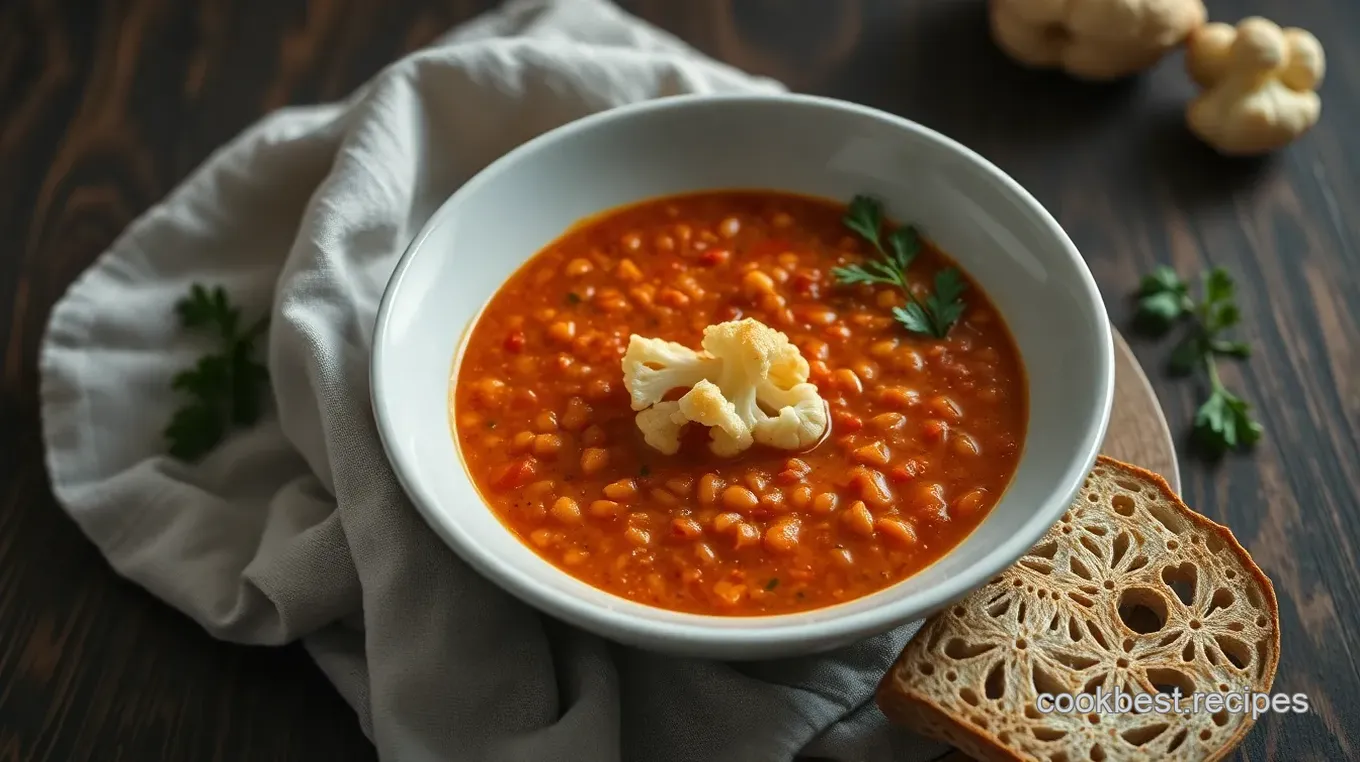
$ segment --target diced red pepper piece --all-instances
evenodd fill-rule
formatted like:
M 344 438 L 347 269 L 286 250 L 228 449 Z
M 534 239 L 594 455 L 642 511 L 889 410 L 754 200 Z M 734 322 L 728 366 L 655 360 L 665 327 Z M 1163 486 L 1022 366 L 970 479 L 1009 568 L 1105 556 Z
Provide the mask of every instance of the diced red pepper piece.
M 506 351 L 518 353 L 523 349 L 526 343 L 526 338 L 524 332 L 519 330 L 509 332 L 505 339 L 503 345 Z
M 858 416 L 842 410 L 837 410 L 832 413 L 833 423 L 838 430 L 848 433 L 858 431 L 863 428 L 863 420 Z
M 493 482 L 495 488 L 503 490 L 514 489 L 528 484 L 536 474 L 537 468 L 537 462 L 532 456 L 516 460 L 504 467 Z
M 892 481 L 900 483 L 911 481 L 920 475 L 924 470 L 923 466 L 916 460 L 912 459 L 900 465 L 896 466 L 889 470 L 888 476 Z
M 716 266 L 726 263 L 730 258 L 731 253 L 728 249 L 720 248 L 709 248 L 701 253 L 699 259 L 700 263 L 709 266 Z

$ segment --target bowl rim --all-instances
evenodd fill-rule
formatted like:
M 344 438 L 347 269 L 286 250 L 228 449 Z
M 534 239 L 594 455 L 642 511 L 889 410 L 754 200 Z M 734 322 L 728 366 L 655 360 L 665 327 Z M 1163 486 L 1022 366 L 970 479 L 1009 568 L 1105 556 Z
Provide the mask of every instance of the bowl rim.
M 389 395 L 381 368 L 385 367 L 393 304 L 412 261 L 436 228 L 445 224 L 458 200 L 470 195 L 523 158 L 572 135 L 641 114 L 714 105 L 715 101 L 736 104 L 776 103 L 847 112 L 901 129 L 969 161 L 1015 198 L 1031 213 L 1075 266 L 1085 296 L 1101 316 L 1107 315 L 1096 281 L 1076 246 L 1047 209 L 1013 178 L 979 154 L 951 138 L 911 120 L 875 108 L 835 98 L 786 92 L 782 93 L 673 95 L 614 107 L 566 123 L 526 141 L 487 165 L 441 202 L 403 252 L 384 290 L 373 330 L 369 371 L 370 400 L 380 441 L 397 480 L 427 525 L 470 567 L 517 598 L 554 617 L 611 639 L 637 645 L 667 643 L 689 653 L 783 653 L 800 642 L 851 642 L 927 616 L 975 590 L 1016 561 L 1058 521 L 1076 495 L 1095 462 L 1109 425 L 1115 382 L 1112 328 L 1107 317 L 1098 320 L 1099 354 L 1096 374 L 1101 387 L 1096 411 L 1088 411 L 1082 458 L 1070 464 L 1053 486 L 1049 502 L 1037 506 L 1018 529 L 944 584 L 887 602 L 877 607 L 835 618 L 798 621 L 825 608 L 787 614 L 745 617 L 707 617 L 725 626 L 656 621 L 599 605 L 551 588 L 483 548 L 473 537 L 461 535 L 440 519 L 433 496 L 422 487 L 420 474 L 394 453 L 394 416 L 387 412 Z M 736 625 L 745 621 L 754 625 L 748 628 Z M 459 478 L 471 478 L 461 468 Z

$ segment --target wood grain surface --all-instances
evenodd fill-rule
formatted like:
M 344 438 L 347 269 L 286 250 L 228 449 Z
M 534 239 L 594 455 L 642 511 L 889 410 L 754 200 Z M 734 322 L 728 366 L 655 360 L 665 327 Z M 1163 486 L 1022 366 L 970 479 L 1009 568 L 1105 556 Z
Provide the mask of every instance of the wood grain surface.
M 1264 716 L 1234 757 L 1241 760 L 1340 760 L 1360 757 L 1360 530 L 1360 128 L 1360 4 L 1352 0 L 1207 0 L 1212 18 L 1230 21 L 1258 12 L 1315 31 L 1329 53 L 1322 122 L 1304 139 L 1272 158 L 1223 160 L 1189 138 L 1180 113 L 1192 90 L 1175 55 L 1144 77 L 1099 87 L 1020 69 L 999 54 L 988 39 L 980 0 L 638 0 L 623 5 L 717 57 L 800 90 L 852 99 L 912 118 L 962 141 L 1009 172 L 1055 214 L 1087 258 L 1116 325 L 1125 326 L 1137 277 L 1159 262 L 1192 274 L 1213 263 L 1236 274 L 1253 359 L 1224 368 L 1225 381 L 1258 407 L 1267 435 L 1256 451 L 1207 466 L 1185 453 L 1183 436 L 1204 389 L 1164 377 L 1165 345 L 1133 342 L 1177 437 L 1186 502 L 1231 528 L 1273 579 L 1281 602 L 1283 649 L 1276 690 L 1309 694 L 1312 713 Z M 252 650 L 211 641 L 192 623 L 113 575 L 50 497 L 39 447 L 35 358 L 46 315 L 68 284 L 133 218 L 151 206 L 219 145 L 272 108 L 341 97 L 386 63 L 493 3 L 444 0 L 0 0 L 0 419 L 0 760 L 196 760 L 373 759 L 351 713 L 298 649 Z

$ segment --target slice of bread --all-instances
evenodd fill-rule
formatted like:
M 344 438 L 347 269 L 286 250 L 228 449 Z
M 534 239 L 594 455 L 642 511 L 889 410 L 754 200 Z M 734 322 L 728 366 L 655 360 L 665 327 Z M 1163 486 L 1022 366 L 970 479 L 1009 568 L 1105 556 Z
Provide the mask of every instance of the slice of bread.
M 1068 512 L 1029 553 L 995 579 L 960 602 L 935 614 L 912 640 L 878 687 L 877 701 L 889 719 L 954 746 L 978 760 L 1031 760 L 1050 762 L 1141 760 L 1219 760 L 1231 752 L 1253 724 L 1252 712 L 1190 712 L 1192 693 L 1267 692 L 1273 682 L 1279 654 L 1278 604 L 1270 582 L 1228 530 L 1189 509 L 1158 475 L 1101 457 Z M 1117 687 L 1128 695 L 1181 692 L 1183 713 L 1161 713 L 1155 705 L 1145 711 L 1039 712 L 1039 694 L 1095 694 L 1098 685 L 1106 695 Z

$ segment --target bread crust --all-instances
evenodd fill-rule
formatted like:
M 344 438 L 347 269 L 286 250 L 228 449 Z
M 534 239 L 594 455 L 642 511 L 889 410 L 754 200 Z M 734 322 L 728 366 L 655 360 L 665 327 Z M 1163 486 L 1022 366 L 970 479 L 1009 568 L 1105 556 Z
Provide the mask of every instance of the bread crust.
M 1044 551 L 1052 561 L 1077 544 L 1105 548 L 1092 540 L 1088 545 L 1082 518 L 1090 519 L 1096 530 L 1126 533 L 1132 528 L 1136 510 L 1153 511 L 1146 537 L 1134 538 L 1138 543 L 1161 542 L 1171 549 L 1134 570 L 1130 556 L 1143 552 L 1143 545 L 1124 543 L 1126 552 L 1113 566 L 1132 569 L 1124 574 L 1124 579 L 1138 578 L 1137 587 L 1111 587 L 1108 580 L 1103 583 L 1103 603 L 1095 600 L 1098 595 L 1071 589 L 1059 585 L 1053 592 L 1065 594 L 1060 603 L 1056 594 L 1046 610 L 1056 611 L 1054 622 L 1072 607 L 1067 595 L 1093 601 L 1094 612 L 1117 610 L 1117 601 L 1132 600 L 1183 612 L 1193 610 L 1166 575 L 1184 569 L 1192 546 L 1197 549 L 1199 565 L 1188 570 L 1193 582 L 1194 603 L 1208 611 L 1183 623 L 1169 621 L 1171 613 L 1166 610 L 1160 628 L 1185 624 L 1189 627 L 1172 642 L 1170 633 L 1162 638 L 1173 648 L 1195 654 L 1194 662 L 1169 663 L 1167 649 L 1143 648 L 1149 639 L 1121 619 L 1122 633 L 1109 626 L 1101 631 L 1123 637 L 1124 652 L 1117 662 L 1128 669 L 1117 670 L 1134 688 L 1157 690 L 1145 675 L 1136 681 L 1131 679 L 1138 670 L 1149 668 L 1160 674 L 1173 674 L 1178 666 L 1201 679 L 1210 671 L 1221 681 L 1214 689 L 1268 691 L 1276 673 L 1280 649 L 1278 602 L 1271 582 L 1227 528 L 1191 510 L 1175 493 L 1160 475 L 1101 455 L 1071 509 L 1034 549 L 1016 565 L 956 605 L 937 612 L 924 625 L 880 682 L 875 698 L 888 719 L 945 742 L 983 762 L 1048 761 L 1048 751 L 1041 757 L 1022 749 L 1045 745 L 1037 736 L 1062 733 L 1049 747 L 1054 751 L 1067 751 L 1071 760 L 1091 758 L 1088 745 L 1098 743 L 1106 760 L 1155 758 L 1169 760 L 1220 760 L 1229 755 L 1255 723 L 1248 714 L 1166 715 L 1168 728 L 1147 742 L 1148 748 L 1137 747 L 1126 737 L 1120 742 L 1119 714 L 1097 731 L 1069 721 L 1067 731 L 1051 728 L 1051 715 L 1041 715 L 1018 704 L 1007 706 L 1005 701 L 1031 700 L 1021 695 L 1025 680 L 1008 680 L 1009 670 L 997 684 L 1004 694 L 988 703 L 979 696 L 976 682 L 979 660 L 988 661 L 988 683 L 1002 670 L 1022 663 L 1025 657 L 1032 656 L 1035 674 L 1027 678 L 1032 686 L 1041 672 L 1065 692 L 1093 670 L 1103 670 L 1101 664 L 1066 672 L 1041 658 L 1041 642 L 1024 642 L 1025 627 L 1050 594 L 1043 584 L 1053 580 L 1033 572 L 1044 567 Z M 1020 649 L 1030 647 L 1028 655 L 1003 649 L 990 657 L 984 648 L 978 657 L 950 658 L 939 647 L 952 634 L 946 648 L 973 634 L 989 643 L 996 639 L 996 630 L 984 634 L 974 625 L 992 622 L 984 618 L 985 609 L 1012 605 L 1006 597 L 1013 585 L 1025 597 L 1024 587 L 1037 582 L 1039 591 L 1029 593 L 1015 623 L 1015 636 Z M 1149 588 L 1149 574 L 1167 563 L 1158 575 L 1182 605 L 1178 607 L 1167 598 L 1159 604 L 1155 598 L 1167 592 Z M 1222 579 L 1207 579 L 1215 589 L 1206 600 L 1200 597 L 1201 574 L 1220 572 Z M 1092 662 L 1109 657 L 1113 650 L 1101 651 L 1106 644 L 1087 643 Z M 1249 661 L 1237 647 L 1250 634 L 1255 635 Z M 1254 621 L 1221 621 L 1230 612 L 1237 617 L 1255 613 Z M 1092 579 L 1105 572 L 1116 577 L 1117 570 L 1085 570 Z M 1171 508 L 1175 515 L 1155 516 L 1159 506 Z M 1172 752 L 1153 751 L 1152 746 L 1174 744 Z M 958 684 L 939 680 L 941 674 L 958 678 Z M 1067 624 L 1080 631 L 1077 618 L 1072 617 Z M 1143 731 L 1132 726 L 1121 732 L 1137 734 Z M 1208 638 L 1218 638 L 1215 654 Z M 1206 749 L 1201 733 L 1214 743 Z M 1150 667 L 1138 662 L 1146 654 Z M 1219 620 L 1209 620 L 1218 608 Z M 968 646 L 973 650 L 983 648 L 985 644 Z M 1224 674 L 1243 678 L 1230 681 Z M 1236 717 L 1236 727 L 1226 727 Z M 1139 644 L 1130 653 L 1130 642 Z M 959 698 L 967 695 L 973 702 Z

